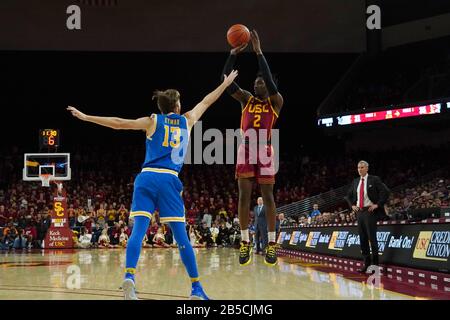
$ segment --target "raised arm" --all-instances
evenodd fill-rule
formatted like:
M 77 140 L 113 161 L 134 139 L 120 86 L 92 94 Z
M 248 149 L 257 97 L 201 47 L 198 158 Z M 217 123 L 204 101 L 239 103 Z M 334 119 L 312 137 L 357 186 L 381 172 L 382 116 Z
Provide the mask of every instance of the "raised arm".
M 118 130 L 143 130 L 149 133 L 153 129 L 155 122 L 152 117 L 144 117 L 133 120 L 134 119 L 126 119 L 115 117 L 103 117 L 97 116 L 87 115 L 81 112 L 72 106 L 68 106 L 67 110 L 71 112 L 73 116 L 83 121 L 90 122 L 103 126 Z
M 203 100 L 199 103 L 191 110 L 185 114 L 185 115 L 189 122 L 189 126 L 191 127 L 200 119 L 203 114 L 222 94 L 225 90 L 234 80 L 237 77 L 238 73 L 235 69 L 228 76 L 224 74 L 224 79 L 222 83 L 213 91 L 203 98 Z
M 251 33 L 251 39 L 253 48 L 257 56 L 258 63 L 259 69 L 261 73 L 269 93 L 273 106 L 279 114 L 284 102 L 283 98 L 279 92 L 277 87 L 274 81 L 268 64 L 262 52 L 259 37 L 255 29 Z
M 247 102 L 251 95 L 251 93 L 242 89 L 238 86 L 236 82 L 233 82 L 226 90 L 228 94 L 229 94 L 235 99 L 241 103 L 241 107 L 243 108 Z M 233 68 L 237 57 L 237 54 L 241 52 L 246 48 L 248 44 L 246 43 L 238 47 L 231 49 L 230 54 L 224 66 L 221 79 L 223 80 L 223 75 L 229 74 Z

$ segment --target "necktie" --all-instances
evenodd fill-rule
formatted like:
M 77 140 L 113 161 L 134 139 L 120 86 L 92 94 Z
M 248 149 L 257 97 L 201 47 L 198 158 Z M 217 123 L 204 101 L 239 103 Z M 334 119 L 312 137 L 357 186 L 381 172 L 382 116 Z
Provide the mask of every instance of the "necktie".
M 364 207 L 364 178 L 361 178 L 361 183 L 359 197 L 359 207 L 362 208 Z

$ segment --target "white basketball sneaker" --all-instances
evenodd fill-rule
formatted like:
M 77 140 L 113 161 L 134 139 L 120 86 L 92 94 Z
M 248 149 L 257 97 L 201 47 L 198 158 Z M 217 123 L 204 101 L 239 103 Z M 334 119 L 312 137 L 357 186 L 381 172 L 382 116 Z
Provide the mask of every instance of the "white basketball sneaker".
M 125 279 L 123 282 L 122 287 L 124 295 L 124 300 L 139 300 L 136 295 L 135 288 L 135 284 L 133 280 L 129 279 Z

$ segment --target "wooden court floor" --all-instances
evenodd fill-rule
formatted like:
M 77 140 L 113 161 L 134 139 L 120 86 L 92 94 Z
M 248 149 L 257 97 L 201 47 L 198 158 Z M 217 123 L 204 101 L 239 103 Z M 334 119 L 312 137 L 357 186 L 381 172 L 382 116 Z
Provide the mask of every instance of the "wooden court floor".
M 201 280 L 207 293 L 215 300 L 255 299 L 268 300 L 286 299 L 291 300 L 330 300 L 343 299 L 369 300 L 412 299 L 421 298 L 392 290 L 388 290 L 382 285 L 374 288 L 365 283 L 365 277 L 357 274 L 344 275 L 333 269 L 325 269 L 318 264 L 285 258 L 280 258 L 277 266 L 273 267 L 266 266 L 263 262 L 263 256 L 254 254 L 250 265 L 241 268 L 238 263 L 238 250 L 227 248 L 218 248 L 206 249 L 196 249 Z M 92 250 L 39 250 L 31 252 L 22 251 L 18 252 L 0 253 L 0 299 L 78 299 L 122 299 L 120 288 L 125 260 L 125 249 L 94 249 Z M 142 249 L 136 279 L 139 299 L 187 299 L 190 292 L 190 281 L 181 262 L 177 249 Z

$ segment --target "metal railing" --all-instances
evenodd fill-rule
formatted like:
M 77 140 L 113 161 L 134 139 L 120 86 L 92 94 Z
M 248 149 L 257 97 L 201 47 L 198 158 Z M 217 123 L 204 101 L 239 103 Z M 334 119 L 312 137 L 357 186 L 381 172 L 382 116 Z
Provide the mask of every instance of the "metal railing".
M 327 210 L 329 208 L 345 201 L 344 199 L 350 186 L 350 184 L 331 190 L 327 192 L 316 195 L 293 203 L 278 207 L 277 209 L 277 213 L 283 213 L 286 217 L 294 215 L 304 215 L 310 213 L 313 209 L 313 204 L 318 204 L 321 211 Z

